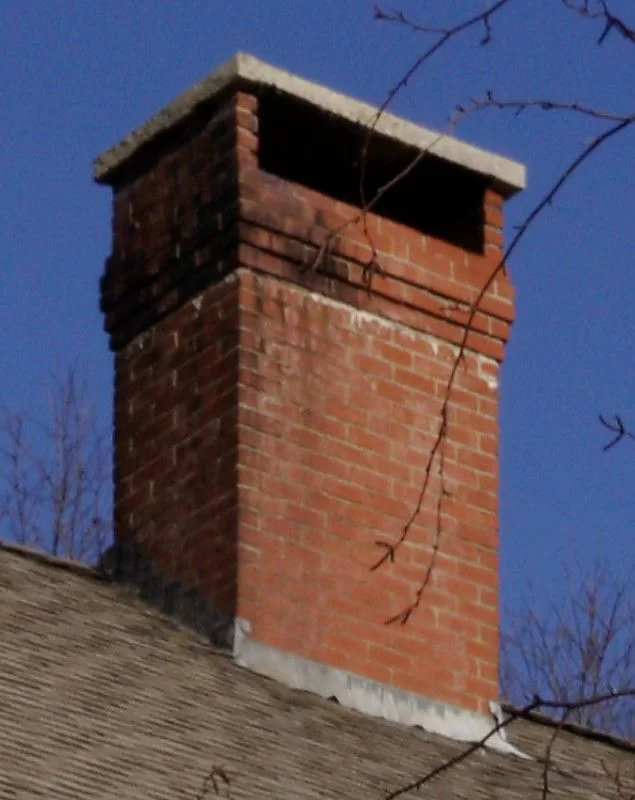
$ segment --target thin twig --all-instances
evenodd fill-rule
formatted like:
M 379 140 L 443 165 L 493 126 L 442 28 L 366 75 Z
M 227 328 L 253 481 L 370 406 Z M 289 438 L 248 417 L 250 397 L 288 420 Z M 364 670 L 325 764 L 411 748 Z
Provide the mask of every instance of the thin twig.
M 562 0 L 563 6 L 583 17 L 593 21 L 602 20 L 602 30 L 598 39 L 598 45 L 602 45 L 613 30 L 617 31 L 623 39 L 630 43 L 635 44 L 635 29 L 625 23 L 623 18 L 613 13 L 610 9 L 608 4 L 608 0 L 598 0 L 598 9 L 594 11 L 590 7 L 589 0 L 582 0 L 578 4 L 571 0 Z
M 532 224 L 545 209 L 551 205 L 555 197 L 570 178 L 601 145 L 631 125 L 635 120 L 629 118 L 620 121 L 610 127 L 588 144 L 583 149 L 562 173 L 542 199 L 534 206 L 521 225 L 516 228 L 516 232 L 502 257 L 489 275 L 472 304 L 463 327 L 463 332 L 446 386 L 440 412 L 440 420 L 439 428 L 426 465 L 425 480 L 416 505 L 399 538 L 374 567 L 375 569 L 389 559 L 394 562 L 397 549 L 404 543 L 413 524 L 420 511 L 429 483 L 429 475 L 437 452 L 444 437 L 448 436 L 448 415 L 451 398 L 459 367 L 464 357 L 475 317 L 479 310 L 481 303 L 498 275 L 503 269 L 509 257 L 517 248 Z M 381 543 L 382 548 L 386 549 L 386 543 Z
M 484 736 L 476 742 L 472 743 L 464 750 L 431 770 L 423 776 L 396 790 L 385 796 L 383 800 L 393 800 L 406 794 L 417 790 L 441 774 L 463 762 L 479 750 L 483 748 L 491 738 L 520 718 L 528 716 L 533 712 L 542 709 L 555 709 L 560 710 L 567 714 L 578 708 L 600 704 L 618 697 L 627 697 L 635 696 L 635 687 L 621 692 L 604 693 L 570 702 L 564 702 L 554 699 L 546 700 L 536 695 L 526 706 L 511 712 L 508 718 L 499 722 Z
M 620 442 L 625 438 L 629 438 L 635 440 L 635 434 L 627 430 L 621 419 L 617 414 L 614 418 L 615 422 L 611 422 L 609 421 L 601 415 L 599 415 L 599 420 L 603 427 L 615 434 L 614 438 L 602 448 L 604 452 L 608 451 Z

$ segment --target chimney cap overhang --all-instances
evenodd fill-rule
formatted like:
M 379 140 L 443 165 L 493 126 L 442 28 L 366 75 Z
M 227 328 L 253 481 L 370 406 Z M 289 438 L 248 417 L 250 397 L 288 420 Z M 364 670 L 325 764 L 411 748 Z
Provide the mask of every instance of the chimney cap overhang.
M 368 125 L 377 117 L 377 108 L 270 65 L 246 53 L 239 52 L 202 80 L 192 86 L 147 121 L 135 129 L 114 146 L 101 153 L 94 162 L 93 177 L 99 183 L 109 184 L 115 173 L 149 143 L 186 119 L 200 105 L 214 98 L 233 84 L 268 87 L 309 103 L 325 112 L 358 125 Z M 493 185 L 506 199 L 526 186 L 526 169 L 522 164 L 395 116 L 384 111 L 375 124 L 375 130 L 383 136 L 411 147 L 427 151 L 438 158 L 490 179 Z

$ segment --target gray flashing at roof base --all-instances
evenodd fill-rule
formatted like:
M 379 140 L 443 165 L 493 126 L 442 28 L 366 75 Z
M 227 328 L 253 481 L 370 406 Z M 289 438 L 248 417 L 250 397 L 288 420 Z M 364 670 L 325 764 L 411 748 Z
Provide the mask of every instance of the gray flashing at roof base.
M 501 719 L 502 712 L 497 703 L 491 703 L 493 719 L 454 706 L 433 701 L 415 693 L 405 691 L 265 645 L 250 637 L 251 625 L 246 619 L 236 619 L 234 631 L 234 658 L 237 664 L 293 688 L 311 692 L 327 699 L 334 698 L 343 706 L 354 709 L 370 716 L 377 717 L 412 727 L 417 726 L 428 732 L 463 742 L 479 742 L 496 727 L 496 718 Z M 512 754 L 527 759 L 531 758 L 507 741 L 506 731 L 503 729 L 494 733 L 486 742 L 485 747 L 501 753 Z
M 374 124 L 376 132 L 420 150 L 425 150 L 442 159 L 488 177 L 506 198 L 526 187 L 526 170 L 522 164 L 466 143 L 448 135 L 431 130 L 385 112 L 377 118 L 377 108 L 267 64 L 250 55 L 239 52 L 202 80 L 188 89 L 149 120 L 137 128 L 116 145 L 104 152 L 95 160 L 93 174 L 95 181 L 108 183 L 110 176 L 141 148 L 157 136 L 184 120 L 196 107 L 218 95 L 237 80 L 256 86 L 266 86 L 310 103 L 326 112 L 355 123 L 366 126 Z

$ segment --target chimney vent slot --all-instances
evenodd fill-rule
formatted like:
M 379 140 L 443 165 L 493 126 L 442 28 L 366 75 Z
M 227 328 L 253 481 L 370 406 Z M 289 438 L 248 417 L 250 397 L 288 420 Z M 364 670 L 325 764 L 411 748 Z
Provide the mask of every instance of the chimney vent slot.
M 360 206 L 361 155 L 368 132 L 363 126 L 329 114 L 306 102 L 272 90 L 263 90 L 259 103 L 259 156 L 261 169 L 286 180 L 300 184 L 352 205 Z M 374 208 L 375 213 L 473 252 L 482 253 L 484 246 L 484 191 L 487 183 L 483 177 L 430 155 L 425 156 L 384 195 Z M 414 161 L 419 151 L 382 135 L 373 134 L 367 156 L 365 190 L 367 200 Z

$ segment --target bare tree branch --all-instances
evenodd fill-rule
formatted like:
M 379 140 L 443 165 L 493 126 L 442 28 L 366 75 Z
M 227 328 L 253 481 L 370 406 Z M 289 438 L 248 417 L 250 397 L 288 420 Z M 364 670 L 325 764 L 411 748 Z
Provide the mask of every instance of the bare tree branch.
M 49 419 L 44 422 L 19 413 L 5 411 L 0 414 L 0 524 L 7 538 L 81 561 L 94 561 L 107 544 L 111 531 L 109 504 L 111 479 L 109 439 L 99 430 L 95 413 L 88 400 L 86 383 L 78 377 L 76 370 L 70 368 L 63 376 L 54 378 L 51 384 L 49 401 L 50 409 Z
M 214 766 L 211 770 L 205 777 L 202 783 L 201 791 L 196 795 L 195 800 L 204 800 L 212 790 L 215 797 L 224 797 L 228 800 L 231 800 L 232 795 L 231 790 L 231 781 L 227 773 L 223 767 Z
M 613 423 L 609 421 L 601 415 L 599 415 L 599 420 L 603 427 L 615 434 L 615 437 L 603 447 L 603 451 L 607 451 L 615 446 L 625 438 L 635 439 L 635 434 L 626 429 L 619 415 L 615 415 Z
M 384 800 L 392 800 L 417 790 L 441 774 L 463 762 L 485 746 L 490 739 L 517 720 L 539 710 L 558 710 L 563 712 L 563 717 L 576 710 L 602 704 L 621 697 L 635 697 L 635 687 L 619 692 L 611 692 L 588 697 L 583 697 L 571 702 L 563 702 L 556 699 L 544 699 L 537 695 L 532 700 L 524 706 L 511 712 L 507 718 L 498 723 L 485 735 L 452 758 L 445 761 L 421 777 L 385 795 Z M 555 730 L 560 731 L 562 724 Z M 544 791 L 544 777 L 543 779 L 543 793 Z
M 593 21 L 601 21 L 602 25 L 602 30 L 598 39 L 598 44 L 602 45 L 612 31 L 617 31 L 623 39 L 630 43 L 635 43 L 635 29 L 626 24 L 623 18 L 613 13 L 609 7 L 608 0 L 597 0 L 593 7 L 590 0 L 560 0 L 565 7 L 583 17 Z
M 615 765 L 611 769 L 608 765 L 605 760 L 602 760 L 602 767 L 607 777 L 611 779 L 615 786 L 617 795 L 620 800 L 635 800 L 635 759 L 631 759 L 629 766 L 631 767 L 631 774 L 625 775 L 624 764 L 618 760 Z
M 485 24 L 489 35 L 491 16 L 505 5 L 505 1 L 494 4 L 490 9 L 449 28 L 425 28 L 419 25 L 416 29 L 442 36 L 437 43 L 423 54 L 403 78 L 391 89 L 370 126 L 362 155 L 362 176 L 360 182 L 360 213 L 331 232 L 317 252 L 311 268 L 319 269 L 335 239 L 349 226 L 362 221 L 371 249 L 371 256 L 364 272 L 370 292 L 373 274 L 382 271 L 377 252 L 365 225 L 366 216 L 386 193 L 403 179 L 432 149 L 442 139 L 470 114 L 490 108 L 511 109 L 518 113 L 531 108 L 566 111 L 613 123 L 584 146 L 567 168 L 560 174 L 551 187 L 535 205 L 516 230 L 505 252 L 484 283 L 474 301 L 467 309 L 463 330 L 439 412 L 439 426 L 424 469 L 424 480 L 417 502 L 398 539 L 392 543 L 381 541 L 375 543 L 384 551 L 370 569 L 375 571 L 388 561 L 394 562 L 398 550 L 407 538 L 410 530 L 419 514 L 428 491 L 436 457 L 448 435 L 448 419 L 454 384 L 467 347 L 475 318 L 485 297 L 499 274 L 536 219 L 548 208 L 568 181 L 602 145 L 632 125 L 635 120 L 635 114 L 624 115 L 585 106 L 580 103 L 548 100 L 505 101 L 495 98 L 492 92 L 488 92 L 484 99 L 471 101 L 467 107 L 458 106 L 449 122 L 447 131 L 440 134 L 403 169 L 378 189 L 372 198 L 366 199 L 364 195 L 364 172 L 370 138 L 379 118 L 397 92 L 405 86 L 414 72 L 440 47 L 457 34 L 479 23 Z M 412 602 L 400 612 L 392 615 L 386 622 L 405 622 L 420 603 L 425 586 L 429 583 L 431 572 L 430 567 L 426 572 Z M 376 9 L 376 18 L 401 22 L 412 27 L 412 22 L 399 12 L 389 13 Z M 436 560 L 441 532 L 438 525 L 430 564 Z M 443 498 L 440 494 L 437 517 L 440 523 Z
M 362 208 L 370 210 L 365 193 L 366 171 L 368 151 L 377 123 L 394 99 L 409 83 L 418 71 L 439 51 L 459 35 L 475 27 L 483 26 L 484 32 L 481 42 L 482 47 L 490 43 L 492 36 L 491 19 L 501 10 L 511 2 L 511 0 L 498 0 L 490 8 L 461 20 L 458 24 L 448 27 L 431 27 L 415 24 L 401 12 L 388 12 L 375 5 L 374 18 L 378 21 L 398 22 L 418 32 L 436 35 L 438 39 L 419 56 L 387 94 L 368 127 L 367 133 L 361 155 L 360 194 Z M 392 185 L 400 178 L 396 177 L 390 184 Z M 415 165 L 411 165 L 408 171 Z
M 487 293 L 498 275 L 503 269 L 508 259 L 518 246 L 533 223 L 546 208 L 550 207 L 555 198 L 570 178 L 590 157 L 599 147 L 631 125 L 635 119 L 628 118 L 615 123 L 585 146 L 572 162 L 560 175 L 549 190 L 532 209 L 517 229 L 503 256 L 490 273 L 469 309 L 463 327 L 463 331 L 446 385 L 439 415 L 440 420 L 436 436 L 426 463 L 424 483 L 416 505 L 400 536 L 389 550 L 384 542 L 380 544 L 387 552 L 374 567 L 378 567 L 388 559 L 394 561 L 398 549 L 406 540 L 410 530 L 420 511 L 429 485 L 429 476 L 437 453 L 449 431 L 448 418 L 454 384 L 467 347 L 474 320 Z M 390 618 L 395 621 L 402 619 L 399 613 Z M 403 613 L 407 613 L 408 605 Z M 418 592 L 425 580 L 425 576 Z
M 468 106 L 469 112 L 491 108 L 502 110 L 512 110 L 516 112 L 516 116 L 527 110 L 534 109 L 545 111 L 552 111 L 569 112 L 600 120 L 619 122 L 625 122 L 632 121 L 635 117 L 635 113 L 619 113 L 591 107 L 574 101 L 564 101 L 545 98 L 512 100 L 508 99 L 499 99 L 495 97 L 492 91 L 488 91 L 483 98 L 476 98 L 471 100 Z
M 502 637 L 501 668 L 501 687 L 504 695 L 516 703 L 523 703 L 536 692 L 543 694 L 547 692 L 566 702 L 587 695 L 592 696 L 624 690 L 632 684 L 635 673 L 635 586 L 633 573 L 621 579 L 611 569 L 600 562 L 595 564 L 592 570 L 574 579 L 572 567 L 566 570 L 568 585 L 550 598 L 545 598 L 544 586 L 538 594 L 533 591 L 522 609 L 515 614 L 512 626 Z M 599 706 L 577 707 L 568 714 L 567 720 L 583 726 L 628 737 L 635 735 L 635 704 L 631 699 Z

